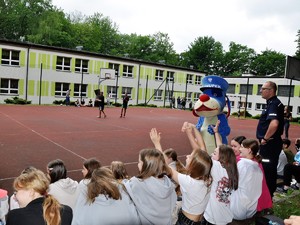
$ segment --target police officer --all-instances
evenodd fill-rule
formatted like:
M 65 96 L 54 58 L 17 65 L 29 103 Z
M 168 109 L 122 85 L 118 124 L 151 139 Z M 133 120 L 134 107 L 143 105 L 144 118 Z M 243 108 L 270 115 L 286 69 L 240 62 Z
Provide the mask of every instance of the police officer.
M 256 136 L 260 143 L 260 149 L 259 153 L 263 158 L 263 166 L 265 174 L 266 180 L 270 193 L 272 197 L 276 189 L 277 171 L 277 166 L 279 157 L 282 147 L 282 142 L 281 135 L 283 134 L 284 124 L 284 106 L 281 102 L 276 95 L 277 90 L 277 86 L 274 82 L 268 81 L 263 84 L 260 91 L 262 98 L 266 99 L 267 103 L 266 108 L 263 110 L 257 126 Z

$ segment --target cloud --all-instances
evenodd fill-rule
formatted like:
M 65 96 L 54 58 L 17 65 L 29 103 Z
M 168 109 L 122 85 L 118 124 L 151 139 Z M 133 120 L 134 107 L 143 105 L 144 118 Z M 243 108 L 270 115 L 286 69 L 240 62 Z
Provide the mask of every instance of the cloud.
M 150 1 L 136 0 L 62 0 L 52 0 L 53 4 L 61 8 L 67 13 L 79 11 L 86 15 L 92 15 L 97 12 L 101 13 L 109 18 L 118 25 L 120 32 L 128 34 L 133 33 L 144 35 L 153 34 L 159 31 L 168 34 L 174 45 L 175 50 L 180 53 L 188 49 L 191 43 L 199 37 L 208 36 L 212 37 L 217 41 L 221 42 L 226 51 L 231 41 L 252 48 L 258 53 L 264 50 L 268 49 L 290 55 L 295 55 L 297 44 L 295 41 L 297 38 L 297 33 L 300 28 L 299 24 L 300 18 L 300 7 L 299 0 L 287 0 L 283 1 L 279 0 L 225 0 L 212 0 L 208 1 L 190 0 L 154 0 Z

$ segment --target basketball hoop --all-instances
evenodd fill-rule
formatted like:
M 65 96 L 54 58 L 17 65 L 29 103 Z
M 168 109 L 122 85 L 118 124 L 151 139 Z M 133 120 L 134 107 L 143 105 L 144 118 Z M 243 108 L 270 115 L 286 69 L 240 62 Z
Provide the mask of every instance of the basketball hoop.
M 105 79 L 111 79 L 111 74 L 109 73 L 105 73 Z

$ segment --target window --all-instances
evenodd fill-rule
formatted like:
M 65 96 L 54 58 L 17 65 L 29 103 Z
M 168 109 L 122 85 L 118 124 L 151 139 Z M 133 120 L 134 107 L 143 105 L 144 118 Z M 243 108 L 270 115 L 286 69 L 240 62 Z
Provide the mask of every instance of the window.
M 162 100 L 162 98 L 163 90 L 155 90 L 154 100 L 158 100 L 156 101 Z
M 172 91 L 168 90 L 166 91 L 165 100 L 170 101 L 171 101 L 172 97 Z
M 300 106 L 298 106 L 297 109 L 297 114 L 300 114 Z
M 189 84 L 193 84 L 193 75 L 191 74 L 187 74 L 186 79 L 186 83 Z
M 260 92 L 262 85 L 258 85 L 257 95 L 261 95 L 261 92 Z
M 247 94 L 247 84 L 241 84 L 240 87 L 240 93 L 238 94 Z M 248 94 L 252 94 L 253 85 L 251 84 L 252 85 L 248 85 Z
M 107 91 L 108 93 L 106 94 L 110 95 L 111 98 L 115 98 L 116 96 L 116 87 L 114 86 L 107 86 Z
M 266 104 L 260 103 L 256 103 L 255 109 L 258 110 L 262 110 L 266 108 Z
M 60 97 L 66 96 L 66 92 L 68 91 L 70 84 L 68 83 L 55 83 L 55 96 L 62 96 Z
M 2 54 L 1 63 L 2 65 L 19 66 L 20 55 L 20 51 L 11 50 L 3 49 L 2 50 Z
M 75 72 L 79 72 L 82 73 L 80 72 L 87 73 L 88 71 L 88 62 L 89 62 L 88 60 L 80 59 L 76 59 L 75 62 Z
M 87 84 L 83 84 L 81 89 L 81 84 L 74 84 L 74 97 L 81 97 L 81 93 L 82 93 L 82 97 L 87 97 L 87 92 L 86 94 L 87 88 Z
M 191 101 L 192 97 L 191 99 L 192 93 L 193 92 L 187 92 L 186 98 L 186 102 L 187 102 Z
M 201 85 L 201 76 L 197 75 L 195 77 L 195 85 Z
M 234 101 L 230 101 L 230 104 L 232 108 L 234 108 L 235 102 Z
M 57 70 L 66 71 L 70 71 L 71 63 L 71 58 L 65 57 L 63 57 L 57 56 L 56 69 Z
M 121 94 L 122 98 L 126 95 L 124 94 L 127 93 L 127 95 L 131 100 L 131 96 L 132 88 L 130 87 L 122 87 L 122 96 Z
M 161 70 L 156 70 L 155 79 L 157 81 L 162 81 L 163 79 L 163 72 L 165 71 Z
M 109 66 L 108 66 L 110 69 L 114 69 L 115 71 L 115 76 L 119 76 L 119 66 L 121 65 L 117 64 L 109 63 Z
M 168 71 L 167 72 L 167 81 L 170 82 L 174 82 L 174 72 Z
M 123 65 L 123 77 L 127 77 L 130 78 L 128 77 L 132 78 L 133 76 L 133 66 L 125 65 Z
M 229 84 L 229 86 L 227 92 L 228 93 L 235 94 L 235 84 Z
M 200 97 L 201 93 L 195 93 L 194 96 L 194 102 L 198 101 L 199 97 Z
M 6 79 L 2 78 L 1 80 L 0 93 L 3 94 L 18 94 L 18 81 L 20 80 L 14 79 Z
M 289 93 L 290 87 L 289 85 L 278 85 L 277 96 L 289 97 Z M 294 97 L 294 85 L 292 85 L 291 88 L 291 97 Z

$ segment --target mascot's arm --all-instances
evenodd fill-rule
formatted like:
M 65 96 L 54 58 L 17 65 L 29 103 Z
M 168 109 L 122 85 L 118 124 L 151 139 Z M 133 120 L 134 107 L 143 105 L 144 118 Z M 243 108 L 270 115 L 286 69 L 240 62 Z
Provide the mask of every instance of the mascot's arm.
M 222 140 L 223 144 L 228 144 L 227 137 L 230 133 L 231 130 L 228 124 L 227 118 L 226 118 L 225 114 L 221 114 L 217 116 L 220 121 L 219 131 L 221 138 L 222 136 Z
M 200 131 L 204 121 L 204 117 L 202 115 L 201 117 L 199 117 L 197 125 L 196 123 L 196 128 Z

